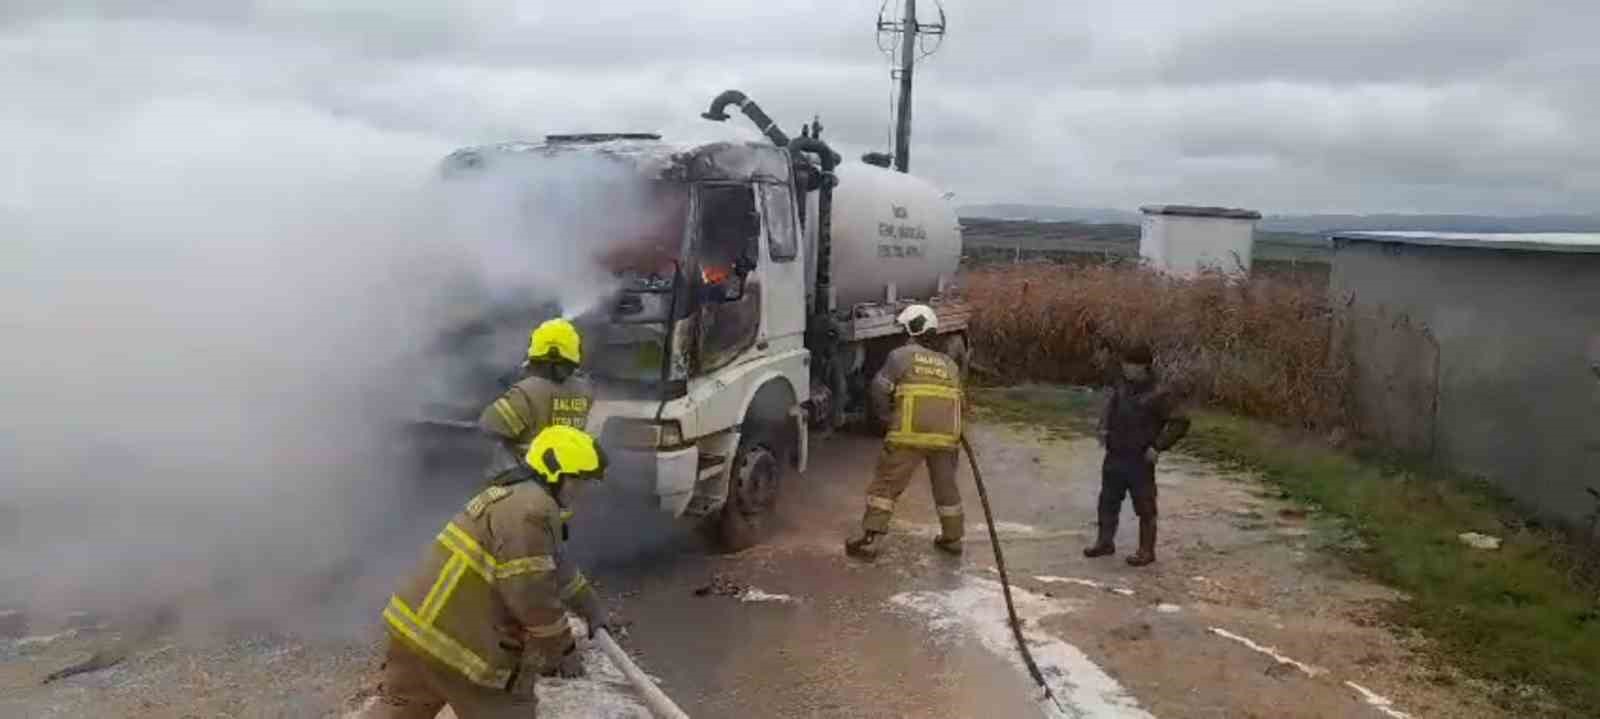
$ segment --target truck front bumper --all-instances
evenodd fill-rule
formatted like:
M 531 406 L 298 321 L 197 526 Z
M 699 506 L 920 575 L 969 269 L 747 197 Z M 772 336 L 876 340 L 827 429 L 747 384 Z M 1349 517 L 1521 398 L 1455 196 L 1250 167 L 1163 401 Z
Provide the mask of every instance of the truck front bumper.
M 609 480 L 617 481 L 623 489 L 653 497 L 659 510 L 674 517 L 682 517 L 694 494 L 698 476 L 699 450 L 693 445 L 675 450 L 618 449 L 608 451 L 612 465 L 607 474 Z

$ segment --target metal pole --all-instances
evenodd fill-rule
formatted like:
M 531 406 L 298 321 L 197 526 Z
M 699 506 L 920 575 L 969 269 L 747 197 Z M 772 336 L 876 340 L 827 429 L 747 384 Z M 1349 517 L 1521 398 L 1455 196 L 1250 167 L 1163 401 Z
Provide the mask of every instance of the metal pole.
M 916 58 L 916 36 L 919 30 L 916 17 L 916 0 L 905 0 L 905 11 L 902 24 L 902 40 L 899 96 L 897 114 L 896 147 L 894 160 L 896 170 L 903 173 L 909 172 L 909 146 L 911 129 L 913 68 Z
M 593 641 L 605 654 L 610 661 L 622 671 L 655 716 L 661 719 L 688 719 L 688 715 L 683 712 L 631 659 L 615 642 L 606 629 L 602 628 L 596 631 Z

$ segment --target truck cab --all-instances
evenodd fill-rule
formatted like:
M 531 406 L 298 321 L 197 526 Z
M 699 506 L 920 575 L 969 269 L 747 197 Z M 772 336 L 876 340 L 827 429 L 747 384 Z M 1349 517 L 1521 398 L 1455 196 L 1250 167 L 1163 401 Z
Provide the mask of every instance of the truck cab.
M 509 158 L 579 159 L 625 166 L 635 181 L 619 192 L 649 220 L 633 223 L 615 238 L 575 238 L 596 244 L 593 255 L 616 281 L 604 301 L 572 318 L 584 336 L 585 371 L 598 390 L 588 427 L 614 459 L 612 477 L 669 515 L 716 519 L 724 544 L 737 549 L 761 540 L 785 476 L 805 470 L 812 429 L 827 431 L 872 419 L 864 389 L 877 364 L 900 340 L 891 318 L 910 298 L 900 298 L 892 281 L 875 297 L 851 296 L 843 307 L 828 218 L 835 175 L 825 145 L 809 143 L 815 153 L 767 142 L 722 142 L 692 146 L 672 145 L 650 135 L 551 136 L 544 143 L 502 145 L 457 151 L 444 162 L 445 179 L 489 171 Z M 945 339 L 963 357 L 966 307 L 947 290 L 950 278 L 938 278 L 936 293 L 919 293 L 938 310 Z M 904 207 L 883 203 L 884 218 L 908 214 Z M 880 239 L 900 232 L 878 222 L 871 229 Z M 893 250 L 857 246 L 872 257 L 893 256 Z

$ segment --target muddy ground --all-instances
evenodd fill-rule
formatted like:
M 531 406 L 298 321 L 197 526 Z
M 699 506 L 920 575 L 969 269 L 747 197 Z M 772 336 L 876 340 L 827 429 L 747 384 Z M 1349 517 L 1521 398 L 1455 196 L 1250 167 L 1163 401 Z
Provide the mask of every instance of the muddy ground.
M 857 523 L 877 446 L 871 439 L 838 435 L 814 442 L 811 471 L 784 486 L 782 525 L 769 543 L 734 556 L 717 555 L 692 526 L 668 528 L 648 552 L 595 566 L 592 572 L 628 623 L 626 646 L 693 717 L 1261 717 L 1500 717 L 1482 688 L 1420 660 L 1421 638 L 1402 636 L 1379 624 L 1383 606 L 1406 598 L 1350 572 L 1337 554 L 1362 549 L 1339 526 L 1282 500 L 1262 482 L 1177 455 L 1166 456 L 1158 473 L 1163 517 L 1157 565 L 1135 570 L 1116 558 L 1085 560 L 1078 552 L 1093 533 L 1099 454 L 1094 442 L 1012 425 L 984 424 L 973 428 L 1029 642 L 1055 696 L 1047 700 L 1026 675 L 1010 637 L 977 496 L 965 469 L 962 476 L 969 528 L 964 559 L 939 556 L 929 543 L 937 526 L 925 481 L 919 478 L 902 501 L 886 553 L 872 566 L 845 558 L 841 542 Z M 115 633 L 92 622 L 28 628 L 29 638 L 0 639 L 0 716 L 34 719 L 54 717 L 338 717 L 354 711 L 371 695 L 377 663 L 379 598 L 373 599 L 371 628 L 329 637 L 284 635 L 163 635 L 114 668 L 41 686 L 43 676 L 109 644 Z M 647 717 L 613 668 L 594 652 L 587 680 L 547 683 L 542 716 Z M 1137 521 L 1126 511 L 1118 543 L 1124 555 L 1133 549 Z

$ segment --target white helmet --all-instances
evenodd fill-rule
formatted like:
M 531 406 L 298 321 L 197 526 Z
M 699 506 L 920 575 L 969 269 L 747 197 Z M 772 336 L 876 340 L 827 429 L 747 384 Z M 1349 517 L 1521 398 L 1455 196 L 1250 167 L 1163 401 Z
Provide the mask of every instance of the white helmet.
M 900 312 L 896 319 L 896 324 L 904 328 L 910 336 L 919 336 L 937 329 L 937 316 L 933 309 L 923 304 L 913 304 Z

